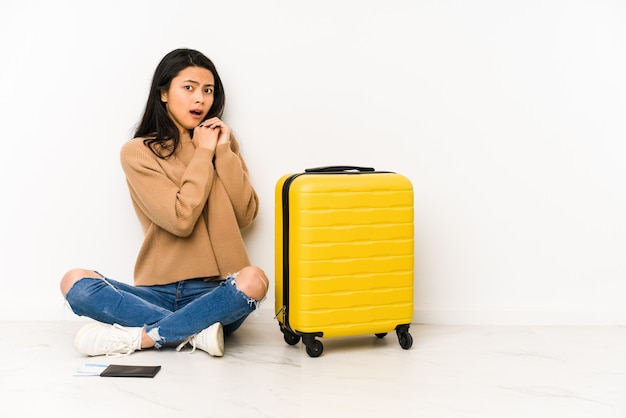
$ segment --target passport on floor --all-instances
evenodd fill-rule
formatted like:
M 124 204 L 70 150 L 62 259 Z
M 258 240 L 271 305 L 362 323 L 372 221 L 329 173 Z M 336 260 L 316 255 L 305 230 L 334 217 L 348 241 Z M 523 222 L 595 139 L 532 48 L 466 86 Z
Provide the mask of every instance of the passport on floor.
M 125 365 L 119 365 L 111 364 L 104 369 L 100 374 L 101 377 L 136 377 L 153 378 L 160 370 L 162 366 L 147 366 Z

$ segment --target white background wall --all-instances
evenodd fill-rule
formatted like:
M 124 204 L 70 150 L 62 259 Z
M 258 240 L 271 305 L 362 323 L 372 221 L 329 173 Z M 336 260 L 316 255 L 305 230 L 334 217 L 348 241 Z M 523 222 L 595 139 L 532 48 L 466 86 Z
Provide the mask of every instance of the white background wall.
M 167 1 L 5 1 L 0 6 L 1 87 L 0 114 L 4 152 L 1 164 L 0 319 L 73 319 L 58 291 L 59 278 L 71 267 L 92 267 L 114 278 L 130 282 L 135 256 L 141 242 L 141 230 L 133 212 L 118 159 L 119 147 L 128 140 L 143 109 L 153 69 L 164 54 L 179 46 L 200 49 L 215 61 L 226 87 L 228 104 L 225 118 L 241 141 L 262 204 L 259 219 L 245 235 L 253 262 L 273 273 L 274 182 L 283 174 L 325 164 L 356 164 L 396 171 L 411 178 L 415 191 L 415 321 L 432 323 L 567 324 L 626 324 L 626 141 L 626 5 L 618 0 L 414 1 L 209 1 L 190 3 Z M 273 293 L 263 311 L 270 320 L 273 315 Z

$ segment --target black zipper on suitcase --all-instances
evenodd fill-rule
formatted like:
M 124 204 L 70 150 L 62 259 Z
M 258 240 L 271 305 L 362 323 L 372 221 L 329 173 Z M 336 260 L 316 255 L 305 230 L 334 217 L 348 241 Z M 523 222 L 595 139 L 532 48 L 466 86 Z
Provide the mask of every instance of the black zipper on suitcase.
M 305 173 L 297 173 L 287 178 L 283 184 L 282 189 L 282 262 L 283 284 L 283 323 L 285 327 L 291 331 L 293 331 L 290 326 L 288 320 L 289 284 L 289 234 L 289 188 L 294 179 Z

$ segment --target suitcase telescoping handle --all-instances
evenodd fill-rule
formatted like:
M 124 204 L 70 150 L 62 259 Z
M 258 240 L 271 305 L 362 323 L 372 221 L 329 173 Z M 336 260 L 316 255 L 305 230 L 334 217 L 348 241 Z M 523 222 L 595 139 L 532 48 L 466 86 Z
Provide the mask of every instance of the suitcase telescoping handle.
M 362 172 L 372 172 L 376 170 L 372 167 L 355 166 L 347 165 L 335 165 L 333 166 L 325 166 L 305 169 L 305 172 L 310 173 L 317 173 L 340 172 L 355 172 L 353 171 Z

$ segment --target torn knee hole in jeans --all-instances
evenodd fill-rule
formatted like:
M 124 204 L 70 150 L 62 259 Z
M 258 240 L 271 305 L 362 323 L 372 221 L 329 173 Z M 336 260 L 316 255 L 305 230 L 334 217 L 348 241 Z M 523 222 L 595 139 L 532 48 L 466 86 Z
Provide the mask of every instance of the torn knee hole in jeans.
M 230 274 L 229 278 L 233 280 L 231 280 L 231 285 L 235 286 L 237 290 L 247 302 L 250 307 L 254 307 L 255 311 L 259 308 L 261 304 L 266 298 L 267 297 L 263 297 L 263 299 L 259 300 L 257 300 L 253 298 L 248 296 L 237 286 L 236 279 L 238 273 Z

